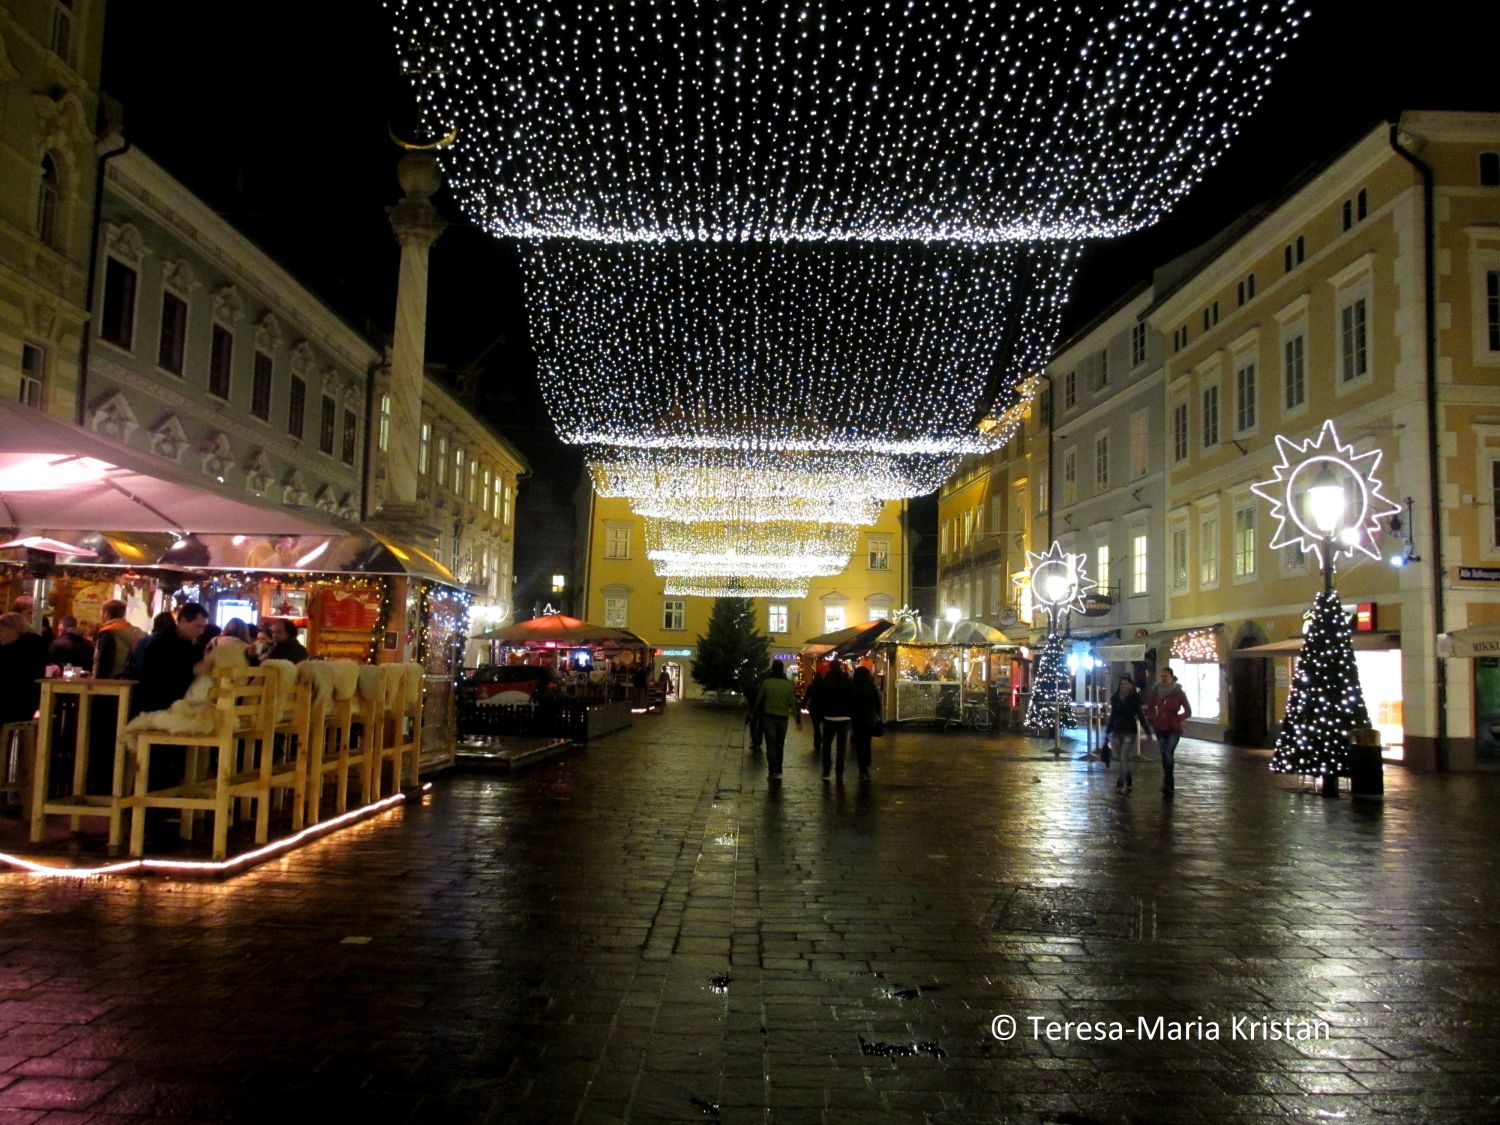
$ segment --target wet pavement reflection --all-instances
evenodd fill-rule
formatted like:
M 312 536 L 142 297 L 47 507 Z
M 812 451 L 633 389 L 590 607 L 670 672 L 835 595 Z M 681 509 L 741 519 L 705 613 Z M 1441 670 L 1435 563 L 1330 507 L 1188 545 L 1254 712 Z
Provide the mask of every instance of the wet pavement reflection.
M 0 875 L 0 1109 L 10 1120 L 264 1120 L 275 1117 L 388 1120 L 637 1122 L 1495 1120 L 1500 1110 L 1500 906 L 1493 893 L 1498 778 L 1388 775 L 1384 804 L 1325 800 L 1265 771 L 1265 756 L 1190 741 L 1180 749 L 1176 800 L 1164 802 L 1151 763 L 1126 795 L 1102 767 L 1015 737 L 912 731 L 877 739 L 873 781 L 821 782 L 808 733 L 791 732 L 781 784 L 744 750 L 738 712 L 685 703 L 526 775 L 445 777 L 422 801 L 219 885 L 151 879 L 76 884 Z

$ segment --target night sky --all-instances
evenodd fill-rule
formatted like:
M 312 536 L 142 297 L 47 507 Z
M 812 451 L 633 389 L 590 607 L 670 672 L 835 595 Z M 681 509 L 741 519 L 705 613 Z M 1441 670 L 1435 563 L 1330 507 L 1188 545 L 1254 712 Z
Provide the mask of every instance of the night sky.
M 398 255 L 383 209 L 398 196 L 389 130 L 409 130 L 411 93 L 397 73 L 386 15 L 379 4 L 341 5 L 263 0 L 258 3 L 113 0 L 107 27 L 104 89 L 124 105 L 127 135 L 303 279 L 349 320 L 380 338 L 389 332 Z M 1222 161 L 1164 223 L 1153 229 L 1087 249 L 1062 334 L 1078 326 L 1157 266 L 1205 239 L 1385 116 L 1406 108 L 1500 110 L 1488 36 L 1475 24 L 1480 5 L 1437 3 L 1403 7 L 1399 21 L 1381 16 L 1371 4 L 1318 3 L 1259 111 Z M 452 225 L 433 250 L 429 358 L 448 365 L 483 364 L 481 407 L 563 493 L 576 483 L 578 459 L 556 441 L 537 392 L 515 249 L 468 225 L 440 195 L 439 203 Z

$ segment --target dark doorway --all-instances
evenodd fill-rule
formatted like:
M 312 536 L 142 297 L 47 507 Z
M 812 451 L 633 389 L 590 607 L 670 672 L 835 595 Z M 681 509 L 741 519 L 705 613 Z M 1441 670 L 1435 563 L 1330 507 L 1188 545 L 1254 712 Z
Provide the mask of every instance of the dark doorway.
M 1267 682 L 1268 660 L 1252 656 L 1235 658 L 1231 662 L 1231 724 L 1227 740 L 1237 746 L 1258 747 L 1267 745 L 1268 729 L 1267 717 L 1268 707 Z M 1238 647 L 1244 648 L 1261 642 L 1251 636 L 1240 639 Z

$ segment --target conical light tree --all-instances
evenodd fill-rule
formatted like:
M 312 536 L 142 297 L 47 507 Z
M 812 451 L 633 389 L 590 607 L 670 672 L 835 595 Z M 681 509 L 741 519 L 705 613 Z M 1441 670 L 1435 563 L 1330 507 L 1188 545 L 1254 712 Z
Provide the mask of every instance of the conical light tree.
M 1065 661 L 1063 640 L 1059 633 L 1059 623 L 1063 615 L 1082 608 L 1082 600 L 1097 584 L 1087 576 L 1085 555 L 1065 553 L 1059 542 L 1054 541 L 1046 553 L 1027 552 L 1028 570 L 1015 581 L 1030 589 L 1032 602 L 1047 614 L 1048 634 L 1040 651 L 1024 724 L 1026 732 L 1035 735 L 1056 734 L 1060 730 L 1077 726 L 1072 704 L 1071 682 Z
M 1371 725 L 1356 666 L 1349 624 L 1335 590 L 1318 593 L 1289 694 L 1286 713 L 1271 762 L 1272 771 L 1333 777 L 1347 774 L 1351 731 Z
M 1040 652 L 1032 691 L 1024 721 L 1024 730 L 1032 736 L 1051 735 L 1055 729 L 1071 729 L 1077 725 L 1072 703 L 1071 688 L 1062 639 L 1055 631 L 1048 634 Z

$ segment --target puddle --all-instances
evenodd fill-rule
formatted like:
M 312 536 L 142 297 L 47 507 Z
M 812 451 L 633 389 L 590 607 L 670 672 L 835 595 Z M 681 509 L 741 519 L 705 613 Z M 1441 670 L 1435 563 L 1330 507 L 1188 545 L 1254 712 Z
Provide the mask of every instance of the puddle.
M 717 1103 L 712 1103 L 700 1098 L 695 1097 L 690 1099 L 689 1104 L 700 1111 L 704 1116 L 715 1122 L 720 1121 L 720 1110 Z
M 946 1058 L 946 1053 L 940 1045 L 933 1041 L 898 1043 L 871 1042 L 860 1036 L 861 1053 L 866 1056 L 876 1056 L 891 1059 L 923 1055 L 939 1059 Z
M 710 978 L 709 989 L 715 993 L 721 995 L 726 995 L 733 978 L 727 972 L 718 974 Z

